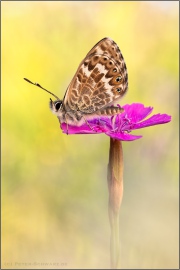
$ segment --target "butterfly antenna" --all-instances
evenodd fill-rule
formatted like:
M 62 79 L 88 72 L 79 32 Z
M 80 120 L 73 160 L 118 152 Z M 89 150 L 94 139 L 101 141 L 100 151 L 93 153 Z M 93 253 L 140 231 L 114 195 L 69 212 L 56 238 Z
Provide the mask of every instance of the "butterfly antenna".
M 42 89 L 55 97 L 56 99 L 60 100 L 56 95 L 44 88 L 38 83 L 34 83 L 29 80 L 30 79 L 24 78 L 24 80 Z

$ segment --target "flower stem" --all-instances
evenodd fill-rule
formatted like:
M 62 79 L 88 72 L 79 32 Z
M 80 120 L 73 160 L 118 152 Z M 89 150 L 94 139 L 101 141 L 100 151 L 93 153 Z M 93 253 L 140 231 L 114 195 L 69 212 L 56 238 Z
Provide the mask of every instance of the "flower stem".
M 119 212 L 123 194 L 123 157 L 122 142 L 118 140 L 111 138 L 110 139 L 109 164 L 108 165 L 108 174 L 107 181 L 108 179 L 109 199 L 109 216 L 111 231 L 110 248 L 111 268 L 113 269 L 117 269 L 119 262 Z

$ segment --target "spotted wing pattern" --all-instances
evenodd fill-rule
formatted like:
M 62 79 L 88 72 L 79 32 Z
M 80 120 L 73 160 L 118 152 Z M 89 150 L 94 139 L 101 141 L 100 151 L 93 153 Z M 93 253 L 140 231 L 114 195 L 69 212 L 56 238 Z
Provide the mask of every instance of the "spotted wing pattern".
M 128 86 L 128 78 L 126 65 L 120 50 L 115 42 L 109 38 L 104 38 L 93 47 L 82 62 L 80 64 L 77 71 L 70 84 L 67 90 L 63 100 L 64 108 L 65 110 L 78 111 L 82 114 L 92 114 L 99 111 L 104 108 L 111 105 L 115 101 L 119 99 L 124 95 L 127 90 Z

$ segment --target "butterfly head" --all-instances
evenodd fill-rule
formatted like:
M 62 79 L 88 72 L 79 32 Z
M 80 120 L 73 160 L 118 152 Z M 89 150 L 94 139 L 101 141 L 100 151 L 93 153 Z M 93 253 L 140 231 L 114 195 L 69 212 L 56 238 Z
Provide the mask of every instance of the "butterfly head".
M 58 114 L 59 110 L 60 112 L 62 108 L 62 100 L 58 100 L 60 99 L 53 101 L 50 97 L 50 101 L 49 105 L 51 110 L 54 114 Z

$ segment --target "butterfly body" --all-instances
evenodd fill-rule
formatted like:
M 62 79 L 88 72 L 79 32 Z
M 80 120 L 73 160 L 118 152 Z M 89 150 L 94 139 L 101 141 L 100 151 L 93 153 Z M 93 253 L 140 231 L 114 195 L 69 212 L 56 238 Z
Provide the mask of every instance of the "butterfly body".
M 95 45 L 80 64 L 70 84 L 67 89 L 63 100 L 50 101 L 50 107 L 52 112 L 56 114 L 60 122 L 60 123 L 65 122 L 68 124 L 77 125 L 81 125 L 82 121 L 86 121 L 86 119 L 90 119 L 94 115 L 112 115 L 117 114 L 123 111 L 123 109 L 119 107 L 113 106 L 113 103 L 118 101 L 125 93 L 128 87 L 128 78 L 126 65 L 122 55 L 116 43 L 109 38 L 104 38 Z

